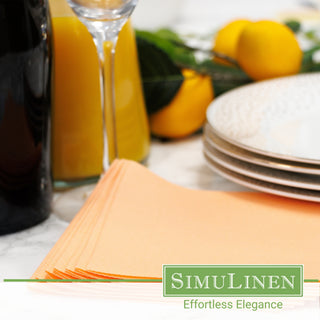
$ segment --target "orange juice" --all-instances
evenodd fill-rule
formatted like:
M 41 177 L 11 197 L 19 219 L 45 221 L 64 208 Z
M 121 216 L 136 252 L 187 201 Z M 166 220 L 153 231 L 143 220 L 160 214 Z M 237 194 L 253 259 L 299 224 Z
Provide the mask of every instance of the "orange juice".
M 95 47 L 86 28 L 76 17 L 54 17 L 53 22 L 55 79 L 54 84 L 53 136 L 53 169 L 54 179 L 59 180 L 79 179 L 92 176 L 98 176 L 102 170 L 103 137 L 102 133 L 101 102 L 99 84 L 99 65 Z
M 53 174 L 55 180 L 66 181 L 73 181 L 98 176 L 102 171 L 103 145 L 102 120 L 99 74 L 99 63 L 96 49 L 91 36 L 85 27 L 73 13 L 64 0 L 50 0 L 52 19 L 54 43 L 54 90 L 53 131 Z M 127 22 L 120 34 L 116 50 L 115 65 L 116 107 L 116 122 L 119 157 L 140 161 L 146 157 L 149 151 L 149 132 L 142 91 L 135 40 L 131 24 Z

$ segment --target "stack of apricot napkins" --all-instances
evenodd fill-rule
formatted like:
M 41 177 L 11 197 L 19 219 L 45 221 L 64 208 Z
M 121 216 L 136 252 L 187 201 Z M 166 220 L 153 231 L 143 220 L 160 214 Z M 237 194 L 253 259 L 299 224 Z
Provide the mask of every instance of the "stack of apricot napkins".
M 32 278 L 45 279 L 93 279 L 162 278 L 162 264 L 305 264 L 305 278 L 320 278 L 320 256 L 318 252 L 320 241 L 320 205 L 312 203 L 252 192 L 222 192 L 189 190 L 172 184 L 157 176 L 139 164 L 124 160 L 116 160 L 98 184 L 88 200 L 34 274 Z

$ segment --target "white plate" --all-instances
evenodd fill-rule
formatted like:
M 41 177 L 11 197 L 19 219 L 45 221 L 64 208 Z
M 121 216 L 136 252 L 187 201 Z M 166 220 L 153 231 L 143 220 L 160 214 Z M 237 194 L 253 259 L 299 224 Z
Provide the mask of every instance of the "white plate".
M 207 156 L 216 163 L 228 169 L 243 175 L 256 179 L 282 185 L 293 187 L 320 191 L 320 176 L 308 175 L 297 173 L 290 173 L 285 171 L 268 168 L 256 165 L 239 160 L 226 155 L 217 150 L 204 141 L 204 152 L 206 156 Z
M 238 88 L 218 97 L 207 110 L 207 118 L 214 131 L 221 137 L 231 143 L 247 150 L 275 158 L 320 165 L 320 73 L 312 73 L 259 82 Z
M 280 185 L 254 179 L 237 173 L 227 169 L 223 167 L 216 163 L 206 156 L 205 157 L 210 168 L 222 176 L 234 182 L 249 188 L 268 193 L 291 198 L 308 201 L 320 202 L 320 192 L 318 191 L 309 190 L 290 187 Z
M 304 163 L 289 161 L 286 160 L 268 157 L 261 154 L 254 153 L 238 147 L 220 138 L 212 129 L 209 123 L 207 123 L 204 128 L 204 135 L 207 142 L 216 149 L 225 154 L 238 159 L 241 160 L 258 165 L 270 168 L 292 172 L 297 172 L 307 174 L 320 175 L 320 167 L 319 165 Z

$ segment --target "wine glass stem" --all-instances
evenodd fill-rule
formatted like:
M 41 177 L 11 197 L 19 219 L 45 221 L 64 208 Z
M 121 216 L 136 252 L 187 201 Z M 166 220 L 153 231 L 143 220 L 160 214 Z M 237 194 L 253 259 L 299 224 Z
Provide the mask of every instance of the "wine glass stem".
M 116 124 L 116 108 L 115 85 L 115 51 L 118 35 L 115 35 L 110 39 L 105 32 L 98 32 L 94 37 L 98 52 L 100 65 L 100 77 L 101 99 L 102 113 L 103 135 L 103 147 L 104 151 L 103 170 L 106 171 L 112 161 L 118 157 L 118 146 Z

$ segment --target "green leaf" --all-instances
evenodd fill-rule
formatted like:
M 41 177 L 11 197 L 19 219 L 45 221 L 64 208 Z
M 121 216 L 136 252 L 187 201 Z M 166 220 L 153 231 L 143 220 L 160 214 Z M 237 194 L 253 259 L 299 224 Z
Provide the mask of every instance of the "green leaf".
M 301 23 L 299 21 L 295 20 L 288 20 L 283 23 L 290 28 L 294 33 L 298 33 L 301 29 Z
M 252 82 L 252 79 L 247 76 L 246 73 L 239 68 L 234 67 L 217 63 L 211 60 L 206 60 L 200 63 L 193 69 L 198 72 L 204 74 L 211 76 L 215 94 L 216 97 L 225 92 L 235 88 Z
M 175 42 L 182 43 L 182 40 L 172 31 L 168 29 L 161 29 L 155 32 L 143 31 L 136 31 L 136 35 L 140 38 L 148 41 L 164 51 L 172 60 L 175 64 L 179 65 L 183 64 L 184 65 L 192 65 L 196 64 L 196 60 L 193 52 L 177 45 Z
M 244 83 L 240 85 L 238 83 L 230 81 L 217 81 L 213 79 L 212 82 L 213 87 L 214 89 L 215 97 L 216 97 L 226 92 L 236 88 L 240 86 L 246 84 Z
M 177 42 L 183 43 L 182 39 L 179 36 L 179 35 L 170 29 L 166 28 L 164 28 L 157 30 L 155 33 L 155 35 L 161 37 L 163 39 L 165 39 Z
M 313 42 L 315 44 L 320 44 L 320 40 L 319 38 L 316 30 L 310 30 L 303 33 L 303 34 L 308 40 Z
M 313 57 L 314 53 L 320 50 L 320 45 L 315 45 L 315 46 L 308 50 L 307 50 L 303 53 L 303 57 L 302 64 L 300 72 L 302 73 L 309 72 L 319 71 L 319 63 L 315 63 L 313 60 Z
M 148 115 L 154 113 L 161 109 L 165 106 L 168 105 L 177 93 L 184 79 L 179 67 L 175 64 L 165 52 L 151 42 L 137 35 L 137 44 L 139 55 L 139 60 L 142 78 L 143 80 L 143 87 Z
M 212 60 L 208 59 L 202 62 L 198 63 L 196 67 L 194 68 L 200 73 L 204 73 L 221 78 L 230 78 L 241 81 L 246 81 L 250 80 L 250 79 L 245 72 L 241 69 L 236 67 L 218 63 Z

